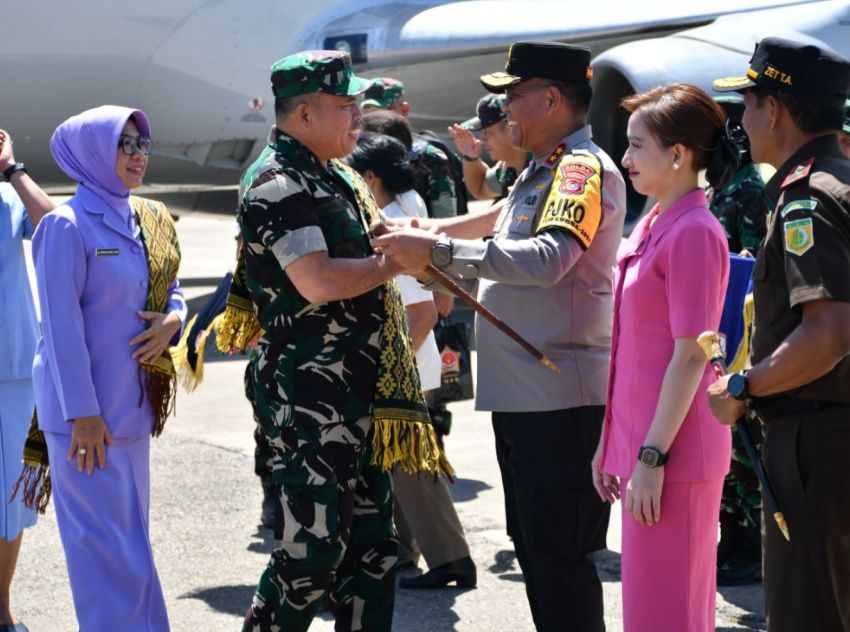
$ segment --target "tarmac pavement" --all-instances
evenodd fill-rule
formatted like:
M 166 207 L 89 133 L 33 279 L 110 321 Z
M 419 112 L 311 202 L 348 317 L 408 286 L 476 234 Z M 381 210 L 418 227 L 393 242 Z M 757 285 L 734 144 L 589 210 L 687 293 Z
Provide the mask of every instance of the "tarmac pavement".
M 275 543 L 269 530 L 257 528 L 262 494 L 253 470 L 253 421 L 241 387 L 245 358 L 220 356 L 210 343 L 206 356 L 204 383 L 193 393 L 179 393 L 176 416 L 168 422 L 164 435 L 152 443 L 151 540 L 174 632 L 233 632 L 241 629 L 241 620 Z M 397 591 L 393 630 L 400 631 L 512 632 L 533 630 L 522 579 L 505 526 L 502 490 L 488 414 L 474 411 L 470 401 L 451 405 L 454 416 L 452 434 L 447 440 L 447 451 L 459 477 L 451 490 L 478 569 L 478 587 L 474 590 Z M 12 592 L 12 609 L 33 632 L 60 632 L 77 630 L 53 507 L 25 534 Z M 182 215 L 178 227 L 183 255 L 181 278 L 192 312 L 202 306 L 234 259 L 234 222 L 231 215 L 190 212 Z M 717 603 L 717 630 L 765 630 L 761 584 L 720 590 Z M 608 632 L 622 631 L 619 571 L 620 510 L 617 504 L 612 511 L 607 550 L 596 555 L 605 591 L 605 613 Z M 325 613 L 310 630 L 333 631 L 333 620 Z M 652 569 L 646 569 L 646 581 L 652 581 Z

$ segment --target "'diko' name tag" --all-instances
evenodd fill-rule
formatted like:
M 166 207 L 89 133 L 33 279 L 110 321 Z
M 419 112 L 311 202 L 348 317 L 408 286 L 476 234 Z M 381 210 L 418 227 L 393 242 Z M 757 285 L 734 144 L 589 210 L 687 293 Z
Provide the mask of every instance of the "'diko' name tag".
M 96 256 L 100 257 L 103 256 L 119 256 L 119 248 L 96 248 Z

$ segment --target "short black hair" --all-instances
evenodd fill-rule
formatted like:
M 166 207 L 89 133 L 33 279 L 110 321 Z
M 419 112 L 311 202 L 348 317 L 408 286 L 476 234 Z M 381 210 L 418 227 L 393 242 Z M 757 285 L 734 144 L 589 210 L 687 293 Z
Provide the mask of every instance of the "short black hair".
M 403 116 L 393 111 L 381 109 L 374 109 L 363 114 L 361 121 L 361 126 L 364 131 L 377 133 L 390 136 L 400 141 L 408 151 L 412 149 L 413 141 L 413 132 L 407 119 Z
M 414 188 L 416 179 L 414 170 L 409 159 L 408 151 L 401 142 L 391 136 L 366 132 L 361 135 L 353 152 L 345 159 L 346 163 L 361 174 L 371 171 L 380 178 L 385 189 L 394 196 Z
M 791 118 L 801 131 L 807 133 L 815 133 L 841 131 L 843 126 L 844 116 L 844 105 L 827 104 L 801 100 L 788 92 L 774 87 L 758 84 L 749 89 L 755 97 L 760 108 L 768 96 L 773 97 L 787 109 Z
M 567 81 L 559 80 L 550 80 L 551 84 L 558 89 L 559 92 L 571 107 L 581 113 L 587 113 L 589 109 L 593 93 L 592 88 L 588 82 Z
M 288 116 L 295 110 L 297 106 L 308 101 L 312 93 L 310 94 L 305 94 L 288 97 L 275 97 L 274 104 L 275 117 L 278 119 L 286 118 Z

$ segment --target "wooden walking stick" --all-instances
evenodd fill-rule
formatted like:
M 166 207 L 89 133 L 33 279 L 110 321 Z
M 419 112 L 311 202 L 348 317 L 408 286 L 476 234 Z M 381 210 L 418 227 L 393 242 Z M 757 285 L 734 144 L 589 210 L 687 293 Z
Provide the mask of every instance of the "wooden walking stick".
M 746 422 L 748 418 L 758 418 L 757 412 L 750 410 L 747 414 L 736 422 L 736 428 L 749 458 L 754 468 L 763 490 L 768 510 L 772 515 L 778 527 L 787 541 L 790 541 L 790 533 L 786 522 L 770 483 L 754 441 Z M 698 343 L 708 358 L 718 379 L 728 373 L 718 334 L 707 330 L 698 337 Z
M 426 267 L 426 272 L 434 277 L 443 285 L 480 315 L 491 323 L 498 329 L 507 335 L 541 363 L 555 373 L 560 373 L 559 368 L 541 352 L 500 319 L 494 313 L 484 306 L 455 282 L 451 277 L 441 270 L 430 264 Z M 370 231 L 373 236 L 377 236 L 387 233 L 386 227 L 380 222 L 372 225 Z

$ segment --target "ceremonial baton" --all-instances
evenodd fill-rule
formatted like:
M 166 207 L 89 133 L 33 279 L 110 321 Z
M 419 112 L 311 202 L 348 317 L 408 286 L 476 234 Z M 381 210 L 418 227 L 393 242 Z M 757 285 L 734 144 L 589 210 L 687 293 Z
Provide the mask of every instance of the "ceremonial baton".
M 461 287 L 446 273 L 429 263 L 425 271 L 434 277 L 443 285 L 480 315 L 491 323 L 498 329 L 507 335 L 541 363 L 555 373 L 560 373 L 559 368 L 541 352 L 500 319 L 491 311 L 479 302 Z M 370 231 L 373 236 L 385 235 L 387 231 L 383 223 L 374 223 Z
M 752 464 L 762 487 L 768 510 L 772 515 L 778 527 L 787 541 L 790 541 L 790 535 L 786 521 L 773 491 L 746 421 L 748 416 L 758 417 L 755 411 L 750 412 L 736 422 L 736 429 Z M 708 358 L 718 379 L 726 375 L 728 371 L 723 359 L 724 355 L 722 351 L 718 334 L 708 330 L 698 336 L 698 343 Z

